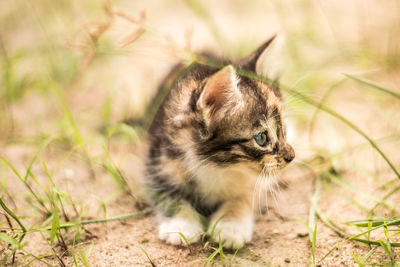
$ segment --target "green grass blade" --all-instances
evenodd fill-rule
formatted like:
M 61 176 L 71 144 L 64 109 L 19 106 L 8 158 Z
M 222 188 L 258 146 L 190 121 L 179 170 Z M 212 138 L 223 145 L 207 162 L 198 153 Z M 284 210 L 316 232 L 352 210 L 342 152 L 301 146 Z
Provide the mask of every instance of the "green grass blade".
M 51 143 L 54 139 L 50 137 L 50 138 L 45 139 L 44 143 L 43 141 L 39 148 L 36 152 L 31 160 L 29 165 L 26 171 L 24 178 L 24 182 L 26 182 L 32 167 L 39 154 Z
M 74 117 L 68 104 L 62 87 L 55 81 L 51 81 L 49 86 L 55 95 L 63 111 L 63 113 L 72 131 L 72 135 L 73 139 L 77 146 L 82 148 L 83 155 L 88 163 L 92 177 L 95 177 L 95 172 L 94 172 L 92 160 L 88 151 L 85 145 L 84 139 L 81 134 L 78 128 Z
M 80 259 L 82 263 L 85 267 L 89 267 L 90 266 L 89 261 L 88 259 L 92 249 L 94 245 L 94 242 L 91 242 L 91 243 L 85 253 L 80 247 L 79 251 Z
M 36 199 L 41 206 L 48 212 L 49 212 L 43 201 L 35 192 L 32 188 L 25 180 L 21 175 L 14 167 L 11 163 L 9 163 L 6 159 L 1 156 L 0 157 L 0 158 L 4 163 L 7 167 L 9 167 L 12 171 L 19 179 L 28 189 L 31 193 Z
M 399 191 L 400 191 L 400 186 L 398 186 L 396 187 L 389 192 L 378 202 L 376 204 L 370 211 L 370 212 L 374 212 L 376 208 L 385 203 L 384 201 L 386 200 L 394 194 Z
M 15 169 L 13 165 L 7 161 L 4 157 L 0 156 L 0 158 L 7 167 L 9 167 L 9 170 L 10 168 L 12 172 L 23 182 L 24 182 L 24 179 L 19 172 Z
M 63 163 L 77 150 L 78 146 L 75 146 L 71 148 L 62 158 L 57 164 L 56 166 L 51 173 L 50 177 L 54 177 L 57 172 L 60 168 Z
M 356 262 L 359 267 L 363 267 L 363 264 L 359 258 L 358 260 L 358 258 L 355 254 L 351 253 L 351 255 Z
M 94 242 L 92 242 L 89 246 L 85 253 L 86 258 L 88 259 L 94 246 Z
M 77 267 L 79 266 L 78 263 L 77 256 L 75 250 L 75 242 L 74 243 L 71 248 L 71 255 L 73 259 L 74 265 L 72 266 Z M 74 240 L 75 241 L 75 238 Z
M 44 261 L 43 262 L 43 258 L 51 257 L 55 255 L 53 254 L 45 254 L 38 256 L 37 256 L 30 254 L 33 258 L 33 259 L 28 262 L 25 266 L 26 267 L 30 266 L 30 265 L 36 261 L 39 261 L 45 264 L 50 267 L 53 267 L 53 265 L 51 265 L 48 263 Z
M 223 247 L 221 237 L 219 240 L 219 248 L 218 248 L 220 256 L 221 261 L 221 265 L 225 265 L 225 257 L 223 251 Z
M 218 223 L 223 219 L 224 215 L 219 218 L 217 220 L 214 224 L 211 230 L 210 235 L 210 239 L 213 243 L 214 239 L 214 235 L 215 229 Z
M 400 225 L 400 220 L 359 220 L 357 221 L 352 221 L 346 222 L 346 224 L 351 225 L 353 225 L 359 227 L 369 227 L 370 222 L 372 227 L 381 226 L 385 224 L 390 224 L 390 226 L 396 226 Z
M 347 79 L 343 79 L 338 82 L 332 85 L 325 93 L 322 97 L 320 101 L 319 100 L 320 105 L 324 104 L 327 100 L 329 96 L 333 93 L 335 89 L 339 88 Z M 309 132 L 310 144 L 312 144 L 311 140 L 313 135 L 312 134 L 314 130 L 316 121 L 319 113 L 320 109 L 317 107 L 311 117 L 309 127 Z
M 345 76 L 351 79 L 362 83 L 379 90 L 388 94 L 395 97 L 400 99 L 400 94 L 394 91 L 383 86 L 366 79 L 358 76 L 344 73 Z
M 241 248 L 242 247 L 240 247 L 236 249 L 231 259 L 229 266 L 232 266 L 236 257 L 236 256 L 238 252 Z
M 377 246 L 373 247 L 361 260 L 361 263 L 364 264 L 367 262 L 367 261 L 375 251 L 378 247 L 379 246 Z
M 315 255 L 316 243 L 317 229 L 317 225 L 316 223 L 313 230 L 312 243 L 312 266 L 316 266 L 316 260 Z
M 84 143 L 81 135 L 79 131 L 75 122 L 75 120 L 69 107 L 66 100 L 66 97 L 63 90 L 60 86 L 56 81 L 51 81 L 50 85 L 50 89 L 52 90 L 56 97 L 71 128 L 74 141 L 75 141 L 78 146 L 82 147 Z
M 315 106 L 341 121 L 346 125 L 352 129 L 366 139 L 370 144 L 382 157 L 393 171 L 397 177 L 399 180 L 400 178 L 400 174 L 399 172 L 391 161 L 387 156 L 380 148 L 374 140 L 372 139 L 363 131 L 349 120 L 340 114 L 328 107 L 307 96 L 289 88 L 285 89 L 297 96 L 306 102 L 314 106 Z
M 207 267 L 215 257 L 219 252 L 220 254 L 220 248 L 216 249 L 214 249 L 214 251 L 206 260 L 203 266 L 203 267 Z
M 324 260 L 330 255 L 331 255 L 334 250 L 338 248 L 338 245 L 337 245 L 333 247 L 317 262 L 320 263 Z
M 145 255 L 149 261 L 152 267 L 156 267 L 156 266 L 150 257 L 146 250 L 141 247 L 140 248 Z
M 125 219 L 137 217 L 149 215 L 151 212 L 152 211 L 149 209 L 132 213 L 117 216 L 104 219 L 100 219 L 84 220 L 77 223 L 75 222 L 68 222 L 59 224 L 59 228 L 69 228 L 74 227 L 78 224 L 79 225 L 85 225 L 101 223 L 105 223 L 109 222 L 122 220 Z M 33 229 L 30 231 L 47 231 L 52 229 L 52 227 L 51 226 L 47 226 L 45 227 Z
M 16 249 L 21 249 L 22 247 L 21 243 L 19 242 L 14 238 L 4 233 L 0 232 L 0 239 L 10 244 Z
M 50 242 L 52 246 L 53 246 L 55 238 L 57 237 L 59 232 L 60 226 L 58 209 L 57 204 L 55 199 L 53 202 L 54 207 L 53 212 L 53 216 L 52 225 L 50 231 Z
M 318 217 L 325 225 L 336 233 L 340 237 L 345 237 L 349 236 L 349 235 L 340 229 L 328 218 L 317 208 L 315 209 Z
M 20 226 L 23 232 L 26 233 L 27 231 L 27 230 L 24 226 L 20 221 L 16 215 L 9 209 L 3 201 L 1 197 L 0 198 L 0 204 L 6 213 L 12 217 Z M 20 241 L 21 243 L 21 240 Z
M 333 182 L 343 187 L 352 192 L 369 199 L 373 200 L 378 203 L 382 203 L 385 207 L 390 208 L 392 207 L 387 203 L 378 198 L 375 197 L 369 194 L 364 191 L 357 188 L 348 183 L 344 180 L 339 178 L 339 177 L 328 172 L 324 172 L 324 175 L 328 176 L 331 180 Z
M 310 229 L 315 229 L 316 221 L 316 210 L 318 206 L 319 196 L 320 198 L 321 185 L 321 181 L 318 177 L 316 180 L 315 189 L 315 191 L 312 197 L 311 202 L 309 214 L 309 218 L 308 227 Z M 313 241 L 313 232 L 310 231 L 309 233 L 309 237 L 311 242 Z
M 368 233 L 369 232 L 375 231 L 375 230 L 380 228 L 384 226 L 384 224 L 382 224 L 367 230 L 363 232 L 352 236 L 348 238 L 348 240 L 352 240 L 357 238 Z M 386 225 L 389 226 L 396 225 L 399 221 L 400 223 L 400 219 L 398 220 L 396 220 L 389 222 L 388 221 Z
M 373 241 L 364 239 L 356 238 L 352 238 L 348 240 L 352 240 L 369 245 L 381 246 L 380 242 L 378 241 Z M 388 242 L 388 245 L 389 243 L 391 247 L 400 247 L 400 243 L 394 242 Z
M 103 164 L 102 164 L 105 169 L 110 175 L 123 192 L 127 193 L 129 195 L 134 199 L 136 200 L 137 199 L 130 188 L 127 180 L 114 161 L 109 153 L 105 147 L 103 147 L 103 150 L 106 156 L 106 158 L 103 162 Z
M 377 242 L 379 242 L 381 246 L 384 250 L 387 255 L 391 258 L 392 258 L 392 253 L 390 243 L 385 240 L 381 239 Z
M 178 233 L 184 241 L 187 246 L 188 247 L 190 252 L 192 253 L 193 252 L 191 246 L 190 242 L 189 241 L 185 236 L 183 233 L 179 232 Z
M 140 135 L 137 130 L 133 127 L 125 123 L 118 123 L 107 128 L 106 133 L 108 138 L 112 137 L 113 135 L 118 133 L 123 134 L 129 137 L 133 140 L 138 140 L 140 139 Z

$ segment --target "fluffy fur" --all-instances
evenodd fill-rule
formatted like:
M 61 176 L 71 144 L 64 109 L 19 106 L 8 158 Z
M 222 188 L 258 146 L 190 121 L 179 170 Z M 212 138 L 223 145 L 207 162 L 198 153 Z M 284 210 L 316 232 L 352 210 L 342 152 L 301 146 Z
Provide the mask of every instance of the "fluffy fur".
M 200 64 L 193 64 L 176 80 L 157 113 L 149 130 L 150 148 L 147 166 L 147 195 L 155 210 L 158 226 L 160 239 L 175 245 L 184 244 L 181 233 L 192 242 L 198 241 L 202 232 L 206 231 L 210 233 L 214 226 L 214 239 L 221 239 L 223 247 L 236 249 L 252 239 L 253 227 L 252 194 L 260 179 L 268 179 L 269 174 L 284 166 L 294 158 L 294 152 L 291 146 L 286 142 L 283 124 L 281 95 L 276 87 L 239 75 L 237 69 L 255 72 L 261 56 L 273 40 L 273 38 L 262 45 L 249 56 L 235 63 L 227 62 L 223 68 L 216 68 Z

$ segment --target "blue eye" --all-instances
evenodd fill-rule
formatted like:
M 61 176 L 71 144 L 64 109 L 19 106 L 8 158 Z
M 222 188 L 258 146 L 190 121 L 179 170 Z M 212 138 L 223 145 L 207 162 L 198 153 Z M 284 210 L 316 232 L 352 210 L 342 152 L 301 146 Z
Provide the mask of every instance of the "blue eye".
M 267 136 L 265 132 L 261 132 L 263 133 L 260 133 L 254 136 L 254 139 L 258 145 L 264 147 L 267 143 L 268 139 L 267 141 Z

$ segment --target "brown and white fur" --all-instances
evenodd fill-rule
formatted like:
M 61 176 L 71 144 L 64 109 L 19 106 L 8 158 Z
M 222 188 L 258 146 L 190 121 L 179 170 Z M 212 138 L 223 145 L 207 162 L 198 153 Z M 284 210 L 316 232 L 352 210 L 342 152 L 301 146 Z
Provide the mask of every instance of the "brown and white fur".
M 175 83 L 159 109 L 149 130 L 150 148 L 147 166 L 147 196 L 154 208 L 157 220 L 160 239 L 175 245 L 185 244 L 179 233 L 181 233 L 191 242 L 197 242 L 204 231 L 209 232 L 215 225 L 214 238 L 222 242 L 223 247 L 237 249 L 252 239 L 253 227 L 252 194 L 258 178 L 269 179 L 267 174 L 283 167 L 294 158 L 294 151 L 285 139 L 285 134 L 282 101 L 281 95 L 277 87 L 238 74 L 238 69 L 255 73 L 261 56 L 267 50 L 273 39 L 272 37 L 249 56 L 235 63 L 219 61 L 225 66 L 217 68 L 197 63 L 191 65 Z M 205 224 L 203 218 L 207 218 L 209 223 Z

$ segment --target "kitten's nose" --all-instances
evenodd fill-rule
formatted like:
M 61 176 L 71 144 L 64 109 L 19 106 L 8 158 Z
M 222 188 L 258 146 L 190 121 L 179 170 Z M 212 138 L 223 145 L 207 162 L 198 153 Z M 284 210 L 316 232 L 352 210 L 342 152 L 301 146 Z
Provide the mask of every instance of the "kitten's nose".
M 283 157 L 286 162 L 286 163 L 290 163 L 295 157 L 295 153 L 293 148 L 288 144 L 286 144 L 283 146 L 282 153 Z

